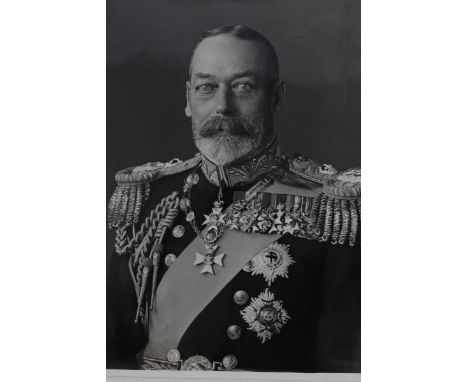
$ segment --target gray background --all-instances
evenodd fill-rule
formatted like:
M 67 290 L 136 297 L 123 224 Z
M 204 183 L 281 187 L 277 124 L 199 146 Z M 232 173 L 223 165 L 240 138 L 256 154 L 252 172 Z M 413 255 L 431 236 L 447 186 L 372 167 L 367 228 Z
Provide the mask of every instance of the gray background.
M 280 74 L 287 84 L 285 103 L 275 122 L 283 153 L 299 152 L 320 162 L 331 163 L 340 169 L 360 166 L 360 0 L 152 0 L 108 0 L 107 33 L 107 199 L 114 188 L 113 175 L 119 169 L 151 161 L 166 161 L 176 157 L 187 159 L 196 152 L 191 139 L 190 120 L 184 116 L 186 82 L 190 56 L 198 37 L 204 30 L 223 24 L 246 24 L 265 34 L 276 48 L 280 63 Z
M 185 115 L 185 83 L 191 54 L 199 35 L 206 29 L 225 24 L 246 24 L 262 32 L 275 46 L 280 60 L 280 75 L 286 82 L 286 100 L 275 123 L 283 153 L 303 153 L 320 162 L 334 164 L 338 169 L 360 166 L 360 0 L 107 0 L 107 202 L 115 186 L 114 175 L 119 169 L 152 161 L 166 161 L 176 157 L 186 159 L 194 155 L 196 151 L 191 139 L 191 122 Z M 113 230 L 107 230 L 107 267 L 114 244 Z

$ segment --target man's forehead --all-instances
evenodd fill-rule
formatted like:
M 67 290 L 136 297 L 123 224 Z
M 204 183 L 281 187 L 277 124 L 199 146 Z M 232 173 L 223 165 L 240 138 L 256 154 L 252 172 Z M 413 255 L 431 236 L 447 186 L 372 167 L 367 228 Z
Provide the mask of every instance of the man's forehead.
M 248 73 L 249 75 L 264 76 L 272 75 L 272 70 L 268 55 L 267 49 L 260 43 L 256 41 L 245 40 L 229 35 L 220 35 L 204 39 L 197 47 L 192 58 L 192 75 L 199 73 L 217 76 L 229 76 L 241 73 Z

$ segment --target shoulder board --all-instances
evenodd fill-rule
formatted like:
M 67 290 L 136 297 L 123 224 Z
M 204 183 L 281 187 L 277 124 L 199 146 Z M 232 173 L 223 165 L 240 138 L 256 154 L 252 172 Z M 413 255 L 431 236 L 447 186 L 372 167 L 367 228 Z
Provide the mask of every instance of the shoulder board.
M 330 196 L 338 198 L 349 198 L 353 199 L 360 198 L 361 190 L 361 171 L 357 168 L 345 170 L 340 172 L 335 169 L 335 167 L 329 164 L 321 164 L 305 157 L 297 155 L 294 155 L 287 158 L 286 167 L 286 171 L 307 182 L 323 184 L 323 191 Z
M 305 181 L 322 184 L 323 188 L 314 196 L 310 210 L 306 213 L 311 223 L 306 231 L 306 237 L 323 241 L 330 241 L 334 244 L 348 244 L 352 246 L 359 240 L 360 232 L 361 200 L 361 172 L 359 168 L 350 169 L 343 171 L 337 171 L 333 165 L 321 164 L 302 156 L 296 155 L 288 158 L 287 163 L 287 170 Z
M 116 184 L 133 184 L 150 183 L 165 176 L 179 173 L 195 167 L 201 160 L 201 155 L 197 155 L 190 159 L 183 161 L 177 158 L 175 158 L 167 162 L 151 162 L 138 166 L 131 167 L 118 171 L 115 176 Z
M 183 162 L 177 158 L 167 162 L 152 162 L 142 165 L 128 168 L 121 170 L 116 173 L 115 178 L 117 185 L 110 199 L 108 207 L 108 226 L 115 228 L 130 225 L 138 222 L 142 210 L 149 197 L 150 191 L 150 184 L 165 176 L 179 173 L 190 169 L 194 167 L 201 161 L 201 155 L 196 156 Z
M 268 188 L 258 196 L 257 200 L 244 207 L 247 211 L 239 213 L 239 218 L 243 218 L 249 224 L 245 225 L 234 222 L 233 226 L 249 232 L 272 233 L 281 233 L 318 241 L 353 246 L 359 241 L 361 208 L 360 197 L 360 169 L 354 169 L 338 172 L 332 165 L 322 165 L 312 160 L 299 156 L 287 157 L 285 169 L 287 176 L 285 180 L 286 187 L 274 187 Z M 240 200 L 243 196 L 239 194 L 234 198 Z

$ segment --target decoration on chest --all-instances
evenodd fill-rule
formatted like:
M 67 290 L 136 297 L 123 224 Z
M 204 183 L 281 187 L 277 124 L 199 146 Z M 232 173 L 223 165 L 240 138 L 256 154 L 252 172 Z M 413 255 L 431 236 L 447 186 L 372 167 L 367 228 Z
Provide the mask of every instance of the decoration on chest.
M 225 224 L 225 216 L 227 215 L 222 213 L 223 209 L 223 201 L 215 201 L 213 206 L 212 211 L 209 215 L 204 214 L 205 221 L 201 224 L 207 227 L 203 235 L 206 242 L 211 243 L 216 242 L 220 235 Z
M 196 252 L 196 258 L 193 265 L 199 265 L 204 264 L 200 272 L 202 274 L 207 273 L 214 274 L 213 265 L 217 265 L 223 268 L 223 259 L 226 254 L 223 253 L 216 255 L 215 254 L 218 248 L 218 245 L 208 244 L 210 245 L 205 245 L 207 253 L 203 254 Z
M 289 246 L 275 242 L 271 244 L 260 252 L 250 261 L 248 269 L 252 275 L 262 275 L 270 287 L 278 276 L 288 278 L 288 267 L 295 262 L 294 261 L 289 254 Z
M 245 308 L 241 312 L 242 317 L 248 325 L 248 329 L 256 333 L 257 337 L 264 343 L 272 338 L 273 334 L 279 334 L 284 326 L 290 318 L 287 312 L 283 307 L 283 302 L 279 300 L 276 300 L 274 294 L 268 290 L 268 288 L 257 297 L 252 298 L 250 304 Z
M 288 234 L 302 238 L 323 241 L 329 241 L 333 244 L 343 244 L 347 243 L 351 246 L 355 245 L 359 233 L 360 199 L 342 199 L 331 196 L 323 192 L 319 192 L 315 197 L 309 197 L 297 195 L 275 194 L 263 192 L 254 199 L 248 202 L 240 199 L 234 202 L 226 224 L 227 228 L 250 232 Z
M 223 260 L 226 254 L 215 254 L 218 248 L 217 242 L 222 236 L 227 223 L 227 211 L 222 209 L 224 205 L 222 188 L 220 186 L 217 200 L 213 202 L 212 212 L 208 215 L 204 215 L 205 220 L 202 223 L 205 227 L 202 232 L 197 226 L 195 213 L 191 206 L 191 188 L 198 183 L 199 177 L 196 173 L 197 167 L 193 172 L 187 176 L 183 189 L 184 193 L 184 197 L 180 201 L 180 208 L 185 212 L 187 221 L 189 222 L 197 236 L 203 241 L 207 252 L 206 254 L 195 253 L 195 260 L 193 266 L 204 265 L 199 273 L 215 275 L 212 265 L 216 265 L 223 267 Z M 254 185 L 247 193 L 243 203 L 247 203 L 249 197 L 253 198 L 273 181 L 272 177 L 267 177 Z
M 224 230 L 225 223 L 223 211 L 222 190 L 220 187 L 217 200 L 213 203 L 212 212 L 208 215 L 204 215 L 205 219 L 202 224 L 206 227 L 202 233 L 197 226 L 195 220 L 195 213 L 191 207 L 191 201 L 190 192 L 191 188 L 199 182 L 199 176 L 194 172 L 187 176 L 184 186 L 184 197 L 181 201 L 181 209 L 186 212 L 186 219 L 191 225 L 194 231 L 197 235 L 204 243 L 206 250 L 206 254 L 195 253 L 195 260 L 193 266 L 203 265 L 200 272 L 202 274 L 208 273 L 214 275 L 213 265 L 217 265 L 223 268 L 223 263 L 224 253 L 216 255 L 218 245 L 215 244 L 222 235 Z

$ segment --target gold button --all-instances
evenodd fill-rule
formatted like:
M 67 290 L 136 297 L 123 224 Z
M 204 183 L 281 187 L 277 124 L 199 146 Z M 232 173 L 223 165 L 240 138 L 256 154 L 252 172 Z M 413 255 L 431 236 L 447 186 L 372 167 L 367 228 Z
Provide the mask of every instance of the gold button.
M 168 361 L 174 363 L 179 362 L 181 357 L 180 354 L 180 352 L 176 349 L 172 349 L 168 351 L 167 356 Z
M 229 354 L 224 357 L 222 361 L 223 365 L 226 370 L 230 370 L 234 369 L 237 365 L 238 364 L 238 360 L 236 356 L 232 354 Z
M 241 335 L 242 329 L 237 325 L 230 325 L 227 330 L 227 334 L 230 339 L 234 340 L 238 339 Z
M 175 238 L 179 238 L 183 236 L 185 232 L 185 229 L 183 225 L 176 225 L 172 231 L 172 233 Z
M 248 301 L 249 297 L 246 291 L 240 290 L 234 293 L 234 301 L 239 305 L 243 305 Z
M 169 254 L 165 256 L 165 260 L 164 260 L 167 267 L 173 266 L 172 265 L 176 260 L 176 256 L 173 254 Z

